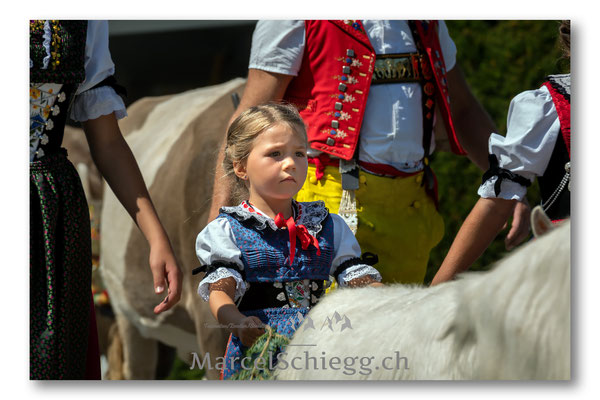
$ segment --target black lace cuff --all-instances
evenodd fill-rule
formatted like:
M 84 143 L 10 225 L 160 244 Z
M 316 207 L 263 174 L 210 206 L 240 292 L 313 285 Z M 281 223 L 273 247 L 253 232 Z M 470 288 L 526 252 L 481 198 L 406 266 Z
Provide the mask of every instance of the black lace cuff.
M 368 252 L 363 253 L 361 258 L 355 257 L 347 260 L 340 264 L 334 271 L 333 275 L 337 281 L 340 274 L 345 270 L 355 265 L 365 264 L 372 266 L 378 263 L 378 257 L 376 254 Z
M 501 189 L 501 184 L 504 179 L 507 179 L 517 183 L 525 187 L 529 187 L 532 183 L 527 179 L 506 169 L 499 167 L 499 163 L 497 158 L 494 154 L 490 154 L 488 157 L 490 168 L 483 174 L 482 181 L 483 185 L 486 181 L 494 176 L 497 176 L 497 179 L 494 185 L 495 196 L 499 196 Z
M 195 275 L 201 272 L 204 272 L 206 277 L 207 276 L 218 269 L 222 267 L 232 269 L 236 271 L 241 275 L 243 280 L 246 280 L 245 271 L 241 269 L 239 265 L 233 262 L 223 261 L 216 261 L 211 264 L 197 267 L 192 270 L 192 274 Z

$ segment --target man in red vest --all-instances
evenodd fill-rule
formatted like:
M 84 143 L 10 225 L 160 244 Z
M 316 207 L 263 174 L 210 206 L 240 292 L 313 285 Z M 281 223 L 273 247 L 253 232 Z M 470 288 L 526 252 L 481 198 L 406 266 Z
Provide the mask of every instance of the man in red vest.
M 450 149 L 457 154 L 465 154 L 482 170 L 488 169 L 487 144 L 490 133 L 496 131 L 494 123 L 472 94 L 455 60 L 456 49 L 443 21 L 369 20 L 351 20 L 283 21 L 258 21 L 253 38 L 247 83 L 240 103 L 231 120 L 251 106 L 270 101 L 285 101 L 296 105 L 307 125 L 310 148 L 308 179 L 297 197 L 298 201 L 324 200 L 331 212 L 340 214 L 355 233 L 363 251 L 377 254 L 379 261 L 377 267 L 385 282 L 423 283 L 430 251 L 443 237 L 444 223 L 437 210 L 437 186 L 428 158 L 435 148 L 434 131 L 436 137 L 447 137 Z M 529 206 L 519 202 L 515 208 L 513 225 L 506 242 L 508 249 L 526 238 L 529 228 Z M 228 185 L 219 184 L 222 172 L 218 161 L 210 219 L 216 217 L 219 207 L 230 203 Z

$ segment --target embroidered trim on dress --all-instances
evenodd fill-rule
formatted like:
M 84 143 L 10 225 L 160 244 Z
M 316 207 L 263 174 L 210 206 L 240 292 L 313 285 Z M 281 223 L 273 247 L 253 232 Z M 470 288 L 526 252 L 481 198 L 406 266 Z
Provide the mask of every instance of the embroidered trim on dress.
M 30 25 L 30 82 L 79 83 L 85 81 L 85 55 L 88 21 L 82 20 L 31 20 Z
M 219 212 L 228 214 L 234 217 L 239 221 L 245 221 L 250 219 L 254 219 L 255 223 L 253 228 L 260 230 L 264 230 L 268 226 L 273 230 L 277 230 L 278 228 L 275 223 L 274 220 L 262 214 L 253 211 L 249 211 L 242 206 L 248 203 L 245 201 L 240 204 L 241 205 L 229 207 L 224 207 L 220 208 Z
M 362 260 L 358 257 L 353 257 L 343 262 L 334 270 L 333 275 L 337 281 L 340 274 L 347 269 L 352 267 L 356 265 L 362 265 L 364 264 Z
M 562 74 L 558 75 L 552 75 L 548 76 L 548 80 L 552 86 L 554 88 L 561 94 L 570 102 L 570 93 L 571 95 L 570 86 L 570 74 Z
M 312 236 L 316 236 L 322 229 L 322 223 L 329 214 L 329 212 L 323 201 L 307 202 L 299 203 L 292 199 L 292 204 L 298 211 L 298 215 L 295 223 L 299 225 L 304 225 Z M 263 230 L 268 226 L 275 231 L 279 229 L 272 218 L 264 215 L 253 210 L 249 211 L 246 207 L 250 208 L 245 200 L 240 205 L 231 207 L 221 207 L 220 212 L 228 214 L 241 221 L 245 221 L 251 219 L 255 220 L 254 229 Z
M 58 103 L 64 102 L 66 98 L 62 84 L 44 84 L 30 83 L 30 90 L 30 162 L 45 156 L 45 151 L 39 146 L 44 146 L 50 141 L 47 132 L 53 129 L 54 123 L 51 117 L 59 115 L 60 109 Z
M 199 274 L 197 273 L 203 272 L 207 275 L 209 275 L 213 272 L 219 268 L 226 268 L 235 270 L 239 272 L 244 278 L 245 272 L 243 266 L 231 261 L 217 260 L 209 264 L 200 266 L 192 270 L 192 275 Z
M 307 202 L 297 203 L 303 210 L 297 221 L 297 224 L 306 226 L 307 229 L 311 235 L 316 237 L 318 233 L 320 233 L 322 229 L 322 223 L 326 218 L 330 214 L 323 201 L 319 200 L 314 202 Z
M 51 51 L 50 47 L 52 35 L 52 33 L 49 20 L 44 21 L 44 30 L 43 39 L 44 37 L 43 45 L 46 51 L 46 55 L 43 60 L 43 65 L 40 69 L 48 69 L 49 64 L 51 56 Z
M 340 286 L 343 287 L 347 287 L 349 282 L 355 279 L 364 277 L 369 276 L 378 282 L 382 280 L 380 273 L 373 267 L 369 265 L 363 264 L 357 264 L 359 265 L 354 265 L 342 271 L 337 279 Z

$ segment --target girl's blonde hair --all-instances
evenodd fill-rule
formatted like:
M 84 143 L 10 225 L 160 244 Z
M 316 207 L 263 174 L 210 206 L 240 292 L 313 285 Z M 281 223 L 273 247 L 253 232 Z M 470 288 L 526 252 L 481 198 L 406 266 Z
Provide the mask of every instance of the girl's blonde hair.
M 235 201 L 239 202 L 247 196 L 247 189 L 244 181 L 235 175 L 234 168 L 234 164 L 245 162 L 252 150 L 254 141 L 261 133 L 277 124 L 286 124 L 297 133 L 303 136 L 304 139 L 307 143 L 307 136 L 305 124 L 295 107 L 289 104 L 277 103 L 267 103 L 252 107 L 244 111 L 233 121 L 228 130 L 227 135 L 223 166 L 225 177 L 229 179 L 232 186 L 232 194 Z

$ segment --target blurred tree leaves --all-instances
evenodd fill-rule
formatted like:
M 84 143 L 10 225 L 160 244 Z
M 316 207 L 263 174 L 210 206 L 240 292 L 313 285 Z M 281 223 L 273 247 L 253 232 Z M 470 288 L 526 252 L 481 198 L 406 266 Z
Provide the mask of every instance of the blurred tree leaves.
M 540 87 L 547 75 L 569 72 L 569 62 L 561 58 L 561 52 L 558 45 L 558 26 L 560 21 L 540 20 L 510 20 L 493 21 L 471 20 L 447 20 L 446 23 L 457 48 L 457 59 L 473 92 L 495 122 L 499 134 L 504 135 L 506 131 L 506 119 L 510 100 L 520 92 Z M 439 152 L 435 156 L 432 164 L 439 181 L 440 210 L 446 223 L 445 236 L 438 246 L 432 250 L 426 278 L 426 283 L 432 279 L 440 265 L 462 223 L 478 199 L 476 192 L 481 182 L 482 171 L 470 163 L 466 157 L 459 157 L 452 154 Z M 505 253 L 504 238 L 509 229 L 505 229 L 473 266 L 472 270 L 485 269 Z M 528 198 L 532 207 L 539 203 L 539 190 L 536 182 L 528 191 Z

